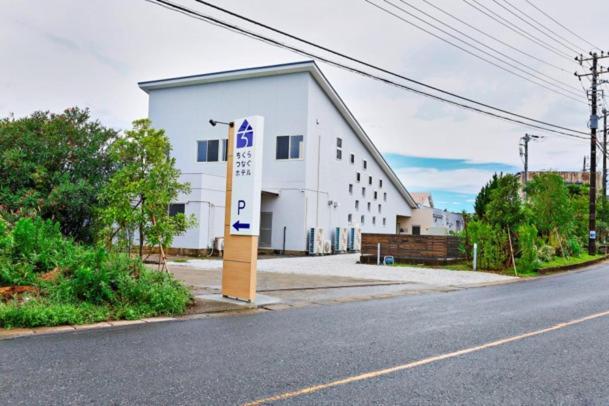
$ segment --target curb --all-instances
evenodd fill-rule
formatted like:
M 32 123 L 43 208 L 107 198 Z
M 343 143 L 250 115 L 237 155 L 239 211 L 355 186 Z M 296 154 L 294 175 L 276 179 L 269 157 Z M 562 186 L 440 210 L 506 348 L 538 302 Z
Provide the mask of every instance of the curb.
M 603 262 L 609 259 L 609 254 L 604 256 L 596 259 L 581 263 L 568 265 L 564 265 L 550 268 L 541 269 L 537 271 L 540 275 L 546 275 L 561 272 L 567 271 L 574 270 L 587 267 L 593 265 Z

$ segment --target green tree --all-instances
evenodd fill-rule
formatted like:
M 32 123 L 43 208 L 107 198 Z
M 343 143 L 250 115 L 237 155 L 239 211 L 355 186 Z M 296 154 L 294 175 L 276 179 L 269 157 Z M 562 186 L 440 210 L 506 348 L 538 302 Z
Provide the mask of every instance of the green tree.
M 490 200 L 490 194 L 492 190 L 496 189 L 498 182 L 499 176 L 495 173 L 489 181 L 482 188 L 478 194 L 475 201 L 474 207 L 475 213 L 478 219 L 484 219 L 486 212 L 486 207 Z
M 117 131 L 103 127 L 99 122 L 90 119 L 89 111 L 71 107 L 60 114 L 45 112 L 35 112 L 30 116 L 18 119 L 11 117 L 0 119 L 0 212 L 11 222 L 24 215 L 36 215 L 59 222 L 63 233 L 80 241 L 93 242 L 98 225 L 95 220 L 95 210 L 99 207 L 98 192 L 104 186 L 113 170 L 113 160 L 108 156 L 107 146 L 117 138 Z
M 551 233 L 556 232 L 566 238 L 573 232 L 573 210 L 568 190 L 562 178 L 557 173 L 541 173 L 529 182 L 527 186 L 528 201 L 527 203 L 530 209 L 532 222 L 543 236 L 549 237 Z
M 501 229 L 515 231 L 516 227 L 523 221 L 524 215 L 522 201 L 520 195 L 520 182 L 516 175 L 500 175 L 497 179 L 497 185 L 489 192 L 489 200 L 486 206 L 485 219 L 492 225 L 499 226 Z
M 110 147 L 110 155 L 120 166 L 110 179 L 107 185 L 101 192 L 101 198 L 105 205 L 100 212 L 100 217 L 105 225 L 104 235 L 108 243 L 118 240 L 121 247 L 131 251 L 132 236 L 137 232 L 139 245 L 138 253 L 142 258 L 144 245 L 160 247 L 161 263 L 164 263 L 164 249 L 172 243 L 174 236 L 182 233 L 195 223 L 193 218 L 179 214 L 171 217 L 168 212 L 168 205 L 177 198 L 180 193 L 188 193 L 190 189 L 188 184 L 179 182 L 180 171 L 175 168 L 175 159 L 170 157 L 171 145 L 163 130 L 151 128 L 149 119 L 141 119 L 133 122 L 133 129 L 127 132 Z

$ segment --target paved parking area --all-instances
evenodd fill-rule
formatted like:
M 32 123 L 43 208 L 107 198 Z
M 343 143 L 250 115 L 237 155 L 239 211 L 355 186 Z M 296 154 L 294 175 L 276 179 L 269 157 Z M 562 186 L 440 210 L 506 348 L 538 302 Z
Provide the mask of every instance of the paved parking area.
M 466 287 L 489 283 L 508 281 L 516 278 L 507 276 L 481 272 L 461 271 L 415 267 L 365 265 L 357 263 L 360 254 L 344 254 L 316 257 L 285 257 L 262 259 L 258 259 L 258 272 L 263 273 L 284 274 L 308 276 L 347 278 L 352 278 L 361 281 L 383 281 L 406 282 L 435 287 Z M 184 263 L 170 262 L 169 268 L 180 274 L 180 267 L 185 267 L 191 270 L 221 271 L 223 261 L 216 259 L 191 259 Z M 312 281 L 316 278 L 306 278 Z

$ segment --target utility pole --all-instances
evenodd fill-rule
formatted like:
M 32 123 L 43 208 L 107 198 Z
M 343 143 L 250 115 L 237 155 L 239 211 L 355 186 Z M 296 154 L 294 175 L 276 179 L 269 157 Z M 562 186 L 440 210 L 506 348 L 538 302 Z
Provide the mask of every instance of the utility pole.
M 521 157 L 523 157 L 524 165 L 524 174 L 523 185 L 525 200 L 527 196 L 526 188 L 528 181 L 528 145 L 531 140 L 542 139 L 544 136 L 540 136 L 526 133 L 521 139 L 521 143 L 520 145 L 522 149 L 521 152 Z
M 603 108 L 603 204 L 607 199 L 607 109 Z
M 596 176 L 596 151 L 598 122 L 597 107 L 597 97 L 598 75 L 608 72 L 601 67 L 599 72 L 598 60 L 609 57 L 609 55 L 605 55 L 603 50 L 600 55 L 595 52 L 589 52 L 590 58 L 585 58 L 581 55 L 575 58 L 581 65 L 588 60 L 592 62 L 591 72 L 586 74 L 581 74 L 575 73 L 577 77 L 591 76 L 591 113 L 589 123 L 591 134 L 590 165 L 590 182 L 589 205 L 589 226 L 588 253 L 593 256 L 596 252 L 596 197 L 597 193 Z

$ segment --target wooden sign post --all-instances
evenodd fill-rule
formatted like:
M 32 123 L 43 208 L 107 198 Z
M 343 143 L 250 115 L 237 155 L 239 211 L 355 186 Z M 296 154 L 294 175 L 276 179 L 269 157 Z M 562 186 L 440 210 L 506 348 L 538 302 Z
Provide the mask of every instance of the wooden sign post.
M 264 119 L 259 116 L 253 116 L 231 122 L 229 126 L 228 137 L 226 193 L 224 232 L 224 252 L 222 278 L 222 296 L 250 302 L 255 301 L 256 293 L 256 272 L 260 215 L 263 131 Z

